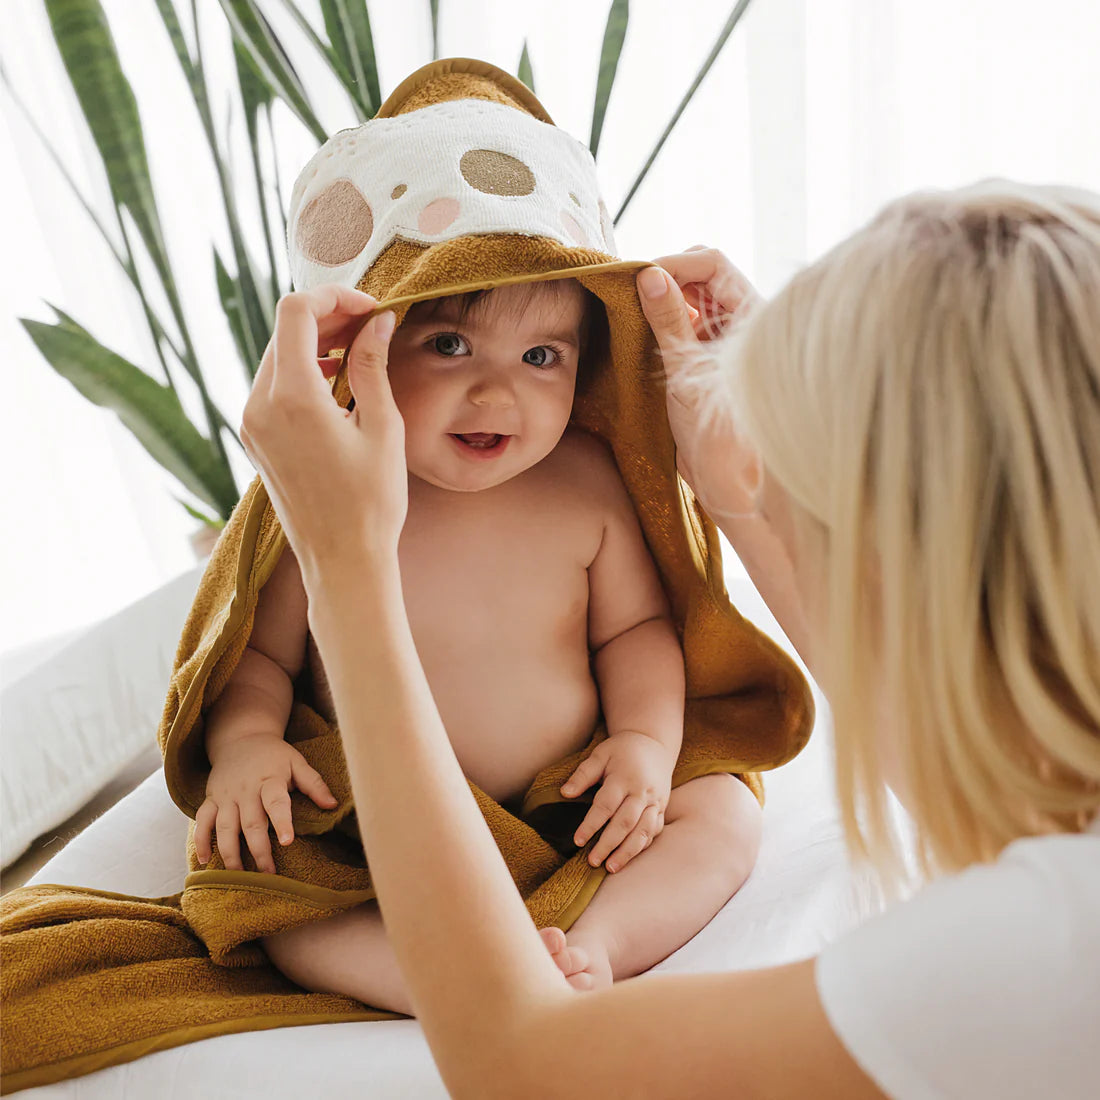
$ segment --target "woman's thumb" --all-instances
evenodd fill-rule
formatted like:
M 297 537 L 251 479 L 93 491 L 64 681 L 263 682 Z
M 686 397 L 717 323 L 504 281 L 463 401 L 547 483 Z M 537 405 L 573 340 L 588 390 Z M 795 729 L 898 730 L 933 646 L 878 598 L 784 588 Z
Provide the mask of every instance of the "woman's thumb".
M 389 343 L 395 329 L 396 317 L 392 311 L 386 310 L 374 314 L 360 330 L 348 350 L 348 378 L 353 394 L 358 397 L 365 396 L 365 392 L 382 381 L 387 381 L 386 376 Z
M 662 268 L 651 266 L 638 272 L 637 285 L 641 306 L 662 350 L 669 351 L 686 343 L 695 344 L 697 340 L 687 305 L 679 288 L 671 277 Z

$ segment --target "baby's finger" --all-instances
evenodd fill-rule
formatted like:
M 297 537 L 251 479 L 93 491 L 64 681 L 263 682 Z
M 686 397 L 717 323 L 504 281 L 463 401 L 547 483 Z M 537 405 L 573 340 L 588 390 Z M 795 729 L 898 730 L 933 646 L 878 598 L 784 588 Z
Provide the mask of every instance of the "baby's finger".
M 574 835 L 574 841 L 578 847 L 583 847 L 588 841 L 612 816 L 622 804 L 624 793 L 605 784 L 596 795 L 591 807 Z
M 580 764 L 561 787 L 561 792 L 568 797 L 573 797 L 582 793 L 604 777 L 605 769 L 605 762 L 603 757 L 594 752 Z
M 231 870 L 242 870 L 239 845 L 240 823 L 237 805 L 231 802 L 218 808 L 216 823 L 216 831 L 218 850 L 225 868 Z
M 275 869 L 269 835 L 269 820 L 258 795 L 252 804 L 242 807 L 241 816 L 241 830 L 244 834 L 248 848 L 259 871 L 275 874 Z
M 627 837 L 608 858 L 606 864 L 608 871 L 614 873 L 621 870 L 637 855 L 649 846 L 659 831 L 658 817 L 659 811 L 657 806 L 650 804 L 642 813 L 637 824 Z
M 589 861 L 593 866 L 599 866 L 619 845 L 635 827 L 645 808 L 646 804 L 640 796 L 630 795 L 622 803 L 614 816 L 604 829 L 597 843 L 590 854 Z
M 329 788 L 322 776 L 300 756 L 292 759 L 291 765 L 292 781 L 295 787 L 321 808 L 334 808 L 338 801 Z
M 219 807 L 211 799 L 207 798 L 196 812 L 194 838 L 197 858 L 201 864 L 206 864 L 212 858 L 212 835 Z
M 261 802 L 281 844 L 286 845 L 292 842 L 294 836 L 291 800 L 285 784 L 277 779 L 269 779 L 262 784 L 260 791 Z

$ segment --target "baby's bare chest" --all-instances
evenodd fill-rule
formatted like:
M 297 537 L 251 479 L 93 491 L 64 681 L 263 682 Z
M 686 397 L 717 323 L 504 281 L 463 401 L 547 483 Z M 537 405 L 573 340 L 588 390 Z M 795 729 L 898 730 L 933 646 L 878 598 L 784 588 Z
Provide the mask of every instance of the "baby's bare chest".
M 541 652 L 564 643 L 578 645 L 578 628 L 586 622 L 588 602 L 588 569 L 598 544 L 598 533 L 583 515 L 568 517 L 530 507 L 470 514 L 410 516 L 399 548 L 404 597 L 413 633 L 426 663 L 436 650 L 454 660 L 463 652 L 492 650 L 502 656 L 511 648 L 516 654 Z

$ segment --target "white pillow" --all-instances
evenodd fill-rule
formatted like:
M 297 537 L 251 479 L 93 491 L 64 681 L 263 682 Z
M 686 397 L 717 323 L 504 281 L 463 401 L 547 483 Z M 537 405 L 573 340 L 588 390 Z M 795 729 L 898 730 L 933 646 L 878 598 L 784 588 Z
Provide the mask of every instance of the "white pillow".
M 0 865 L 6 866 L 20 856 L 36 837 L 64 822 L 154 742 L 178 640 L 202 573 L 201 567 L 179 577 L 111 617 L 82 632 L 47 659 L 35 664 L 0 693 Z

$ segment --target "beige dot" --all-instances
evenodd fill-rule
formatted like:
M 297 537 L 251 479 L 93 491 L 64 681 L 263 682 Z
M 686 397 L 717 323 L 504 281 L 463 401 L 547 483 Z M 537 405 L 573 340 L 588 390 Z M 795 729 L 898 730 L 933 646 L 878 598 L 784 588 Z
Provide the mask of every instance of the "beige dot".
M 575 205 L 580 206 L 582 205 L 580 200 L 574 192 L 570 192 L 569 197 Z
M 298 247 L 306 258 L 321 265 L 334 267 L 341 266 L 353 259 L 366 247 L 373 231 L 373 217 L 369 204 L 352 182 L 343 178 L 329 185 L 306 205 L 298 219 L 296 237 Z
M 515 157 L 496 151 L 484 149 L 468 150 L 460 159 L 460 171 L 465 180 L 475 189 L 483 193 L 506 196 L 523 196 L 532 193 L 535 188 L 535 177 L 530 168 Z
M 391 199 L 395 200 L 401 197 L 407 190 L 407 185 L 403 183 L 394 187 L 391 193 Z

